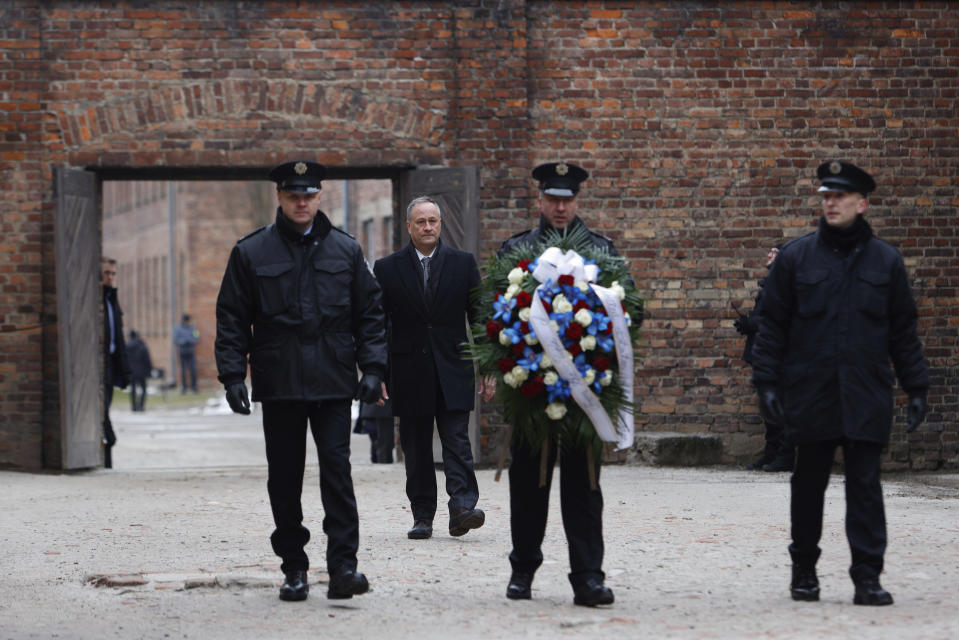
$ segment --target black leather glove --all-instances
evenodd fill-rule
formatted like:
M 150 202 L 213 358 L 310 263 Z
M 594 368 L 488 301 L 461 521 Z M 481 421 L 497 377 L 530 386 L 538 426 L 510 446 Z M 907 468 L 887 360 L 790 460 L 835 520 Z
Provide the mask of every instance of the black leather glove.
M 924 420 L 927 412 L 927 404 L 925 396 L 921 394 L 915 394 L 909 396 L 907 407 L 907 432 L 911 433 L 917 429 Z
M 733 325 L 737 332 L 742 335 L 746 335 L 747 333 L 745 322 L 746 318 L 742 317 L 737 317 L 734 321 Z
M 236 382 L 226 386 L 226 399 L 232 411 L 239 414 L 250 415 L 250 403 L 247 388 L 244 382 Z
M 364 374 L 361 379 L 356 394 L 356 398 L 368 404 L 375 404 L 381 397 L 381 381 L 379 376 L 375 374 Z
M 784 411 L 781 399 L 778 391 L 774 388 L 770 387 L 765 388 L 760 388 L 758 393 L 759 397 L 759 405 L 760 413 L 764 421 L 776 424 L 784 424 Z

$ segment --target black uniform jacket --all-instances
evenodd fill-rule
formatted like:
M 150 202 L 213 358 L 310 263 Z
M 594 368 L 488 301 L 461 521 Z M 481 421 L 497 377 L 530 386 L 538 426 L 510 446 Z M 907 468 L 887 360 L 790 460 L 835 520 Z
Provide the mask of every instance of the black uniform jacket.
M 387 354 L 380 288 L 363 257 L 360 246 L 351 236 L 334 228 L 323 213 L 318 212 L 308 236 L 294 231 L 279 208 L 275 222 L 244 237 L 234 246 L 221 285 L 216 307 L 217 325 L 215 352 L 220 381 L 227 384 L 244 380 L 249 356 L 253 401 L 313 401 L 352 398 L 357 384 L 356 365 L 364 372 L 385 376 Z
M 425 299 L 422 282 L 422 270 L 413 244 L 375 262 L 374 271 L 383 288 L 384 307 L 390 329 L 390 395 L 395 416 L 433 415 L 437 406 L 435 395 L 438 381 L 447 410 L 472 410 L 474 406 L 474 376 L 471 362 L 463 357 L 462 345 L 467 342 L 466 320 L 474 321 L 473 291 L 481 282 L 474 255 L 448 246 L 440 242 L 431 260 L 431 273 L 437 274 L 431 281 L 432 294 L 430 305 Z
M 498 252 L 503 254 L 522 244 L 529 244 L 534 245 L 540 241 L 545 233 L 552 228 L 545 218 L 541 216 L 539 225 L 535 228 L 513 235 L 504 242 Z M 597 247 L 606 249 L 610 255 L 619 255 L 614 247 L 611 239 L 593 232 L 587 228 L 591 240 Z M 586 226 L 577 215 L 567 226 L 565 232 L 570 232 L 577 228 Z M 564 230 L 554 230 L 561 234 Z
M 873 236 L 868 224 L 847 256 L 829 243 L 820 221 L 820 230 L 785 245 L 776 260 L 764 286 L 763 319 L 753 350 L 753 382 L 757 387 L 776 386 L 783 388 L 787 436 L 797 444 L 847 437 L 852 440 L 886 444 L 889 439 L 893 413 L 891 360 L 900 383 L 907 393 L 925 392 L 930 382 L 917 332 L 917 313 L 901 256 L 895 248 Z

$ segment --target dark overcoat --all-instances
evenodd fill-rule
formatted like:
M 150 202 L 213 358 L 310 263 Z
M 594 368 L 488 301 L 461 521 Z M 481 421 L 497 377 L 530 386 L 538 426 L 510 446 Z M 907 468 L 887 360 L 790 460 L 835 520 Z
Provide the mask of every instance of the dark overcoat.
M 434 415 L 437 384 L 441 388 L 446 408 L 453 410 L 473 410 L 475 398 L 473 365 L 463 354 L 463 346 L 467 341 L 467 320 L 475 321 L 474 290 L 480 285 L 480 276 L 474 256 L 440 242 L 433 256 L 431 271 L 438 275 L 431 280 L 433 290 L 429 304 L 424 294 L 422 270 L 413 244 L 375 262 L 374 272 L 383 289 L 384 308 L 389 325 L 390 355 L 389 392 L 395 416 Z
M 349 235 L 333 227 L 323 212 L 318 212 L 309 235 L 296 233 L 278 208 L 276 222 L 247 235 L 234 246 L 221 285 L 216 307 L 217 325 L 215 352 L 220 381 L 226 385 L 244 380 L 249 356 L 253 401 L 315 401 L 353 398 L 357 385 L 356 366 L 366 373 L 386 376 L 387 353 L 380 289 L 364 258 L 359 244 Z
M 869 227 L 847 255 L 828 243 L 821 229 L 787 244 L 779 253 L 763 289 L 763 320 L 753 348 L 753 383 L 758 387 L 782 387 L 788 439 L 798 444 L 842 438 L 886 444 L 889 440 L 893 411 L 892 387 L 895 374 L 906 393 L 925 393 L 930 381 L 917 332 L 917 312 L 901 256 L 895 248 L 874 236 Z

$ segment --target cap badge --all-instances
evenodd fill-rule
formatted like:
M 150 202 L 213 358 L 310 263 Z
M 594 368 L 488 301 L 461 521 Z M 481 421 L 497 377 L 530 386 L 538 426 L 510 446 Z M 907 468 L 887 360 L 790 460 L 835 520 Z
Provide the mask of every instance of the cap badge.
M 555 169 L 556 174 L 562 176 L 567 175 L 569 171 L 569 166 L 564 163 L 558 163 Z
M 832 161 L 828 167 L 830 172 L 835 175 L 840 174 L 842 170 L 842 165 L 837 161 Z
M 304 175 L 307 171 L 307 165 L 302 162 L 297 162 L 294 167 L 294 172 L 299 175 Z

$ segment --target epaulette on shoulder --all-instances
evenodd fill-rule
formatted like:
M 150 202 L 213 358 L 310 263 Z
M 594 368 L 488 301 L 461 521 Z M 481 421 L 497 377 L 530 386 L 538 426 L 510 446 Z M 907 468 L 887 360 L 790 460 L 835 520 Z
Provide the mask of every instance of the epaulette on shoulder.
M 340 227 L 333 226 L 331 230 L 336 231 L 354 240 L 355 240 L 355 237 L 351 234 L 339 228 Z
M 258 234 L 266 230 L 268 226 L 263 226 L 238 239 L 237 244 L 241 243 Z

